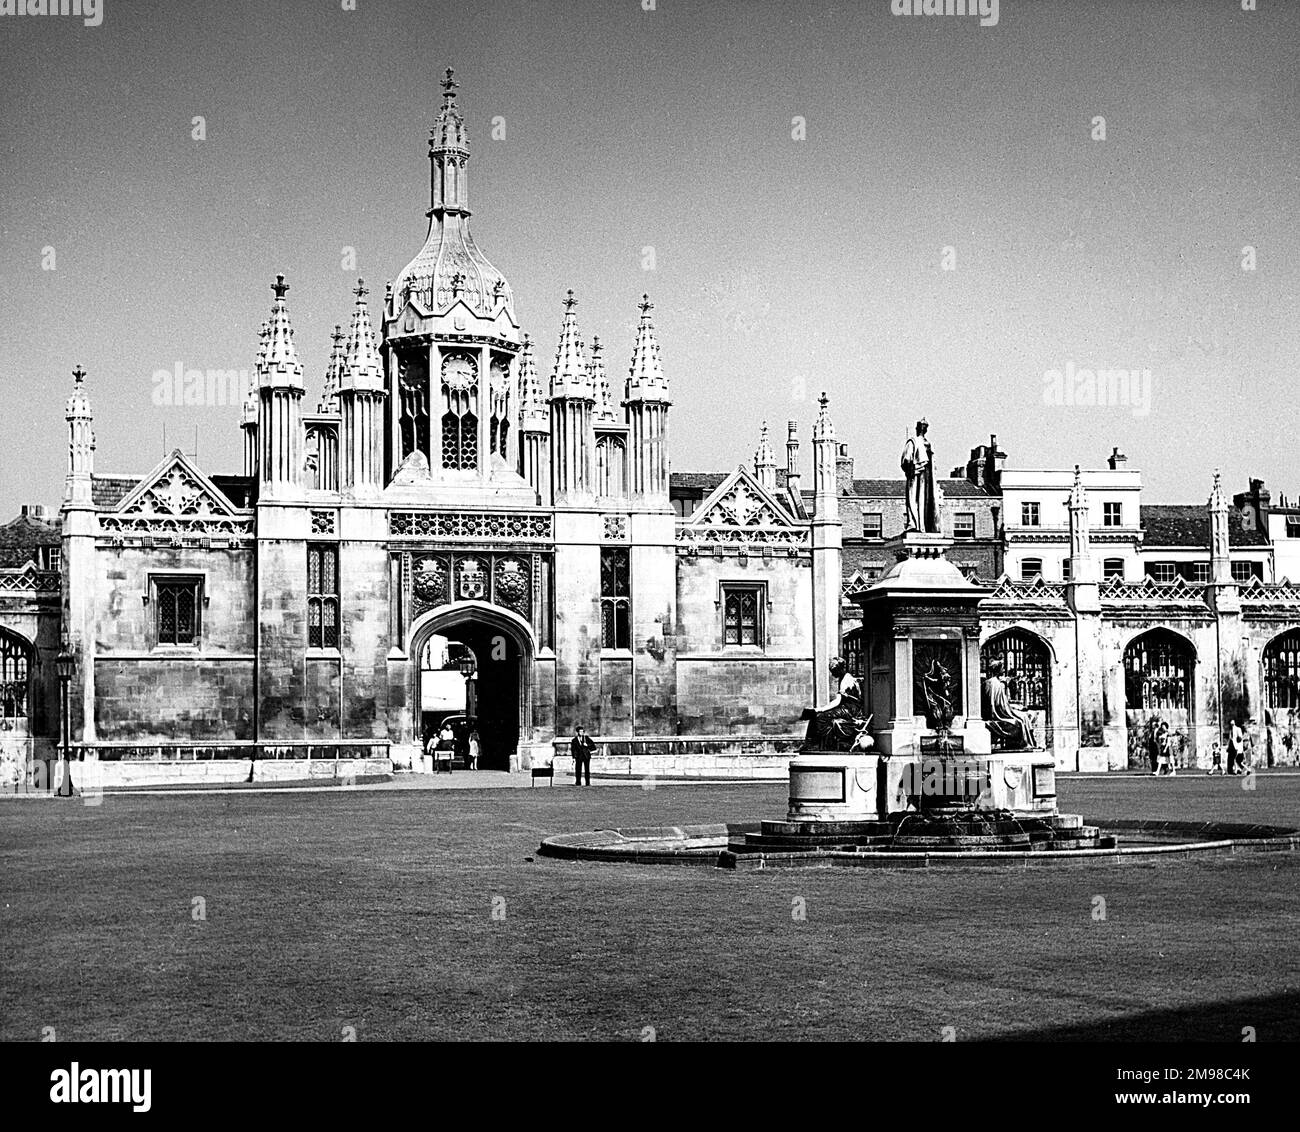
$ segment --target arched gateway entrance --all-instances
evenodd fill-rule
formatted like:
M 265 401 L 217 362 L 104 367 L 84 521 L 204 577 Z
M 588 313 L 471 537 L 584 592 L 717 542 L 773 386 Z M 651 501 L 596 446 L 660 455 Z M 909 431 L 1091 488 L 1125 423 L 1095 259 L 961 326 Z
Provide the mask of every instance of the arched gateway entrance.
M 414 721 L 417 740 L 451 711 L 470 715 L 480 738 L 479 769 L 508 770 L 528 725 L 530 709 L 530 677 L 534 646 L 531 626 L 508 611 L 480 602 L 462 602 L 427 613 L 413 625 L 410 648 L 414 685 L 411 701 L 417 708 Z M 458 660 L 467 654 L 472 655 L 475 665 L 468 696 L 449 701 L 449 682 L 437 671 L 456 664 L 454 682 L 460 675 Z

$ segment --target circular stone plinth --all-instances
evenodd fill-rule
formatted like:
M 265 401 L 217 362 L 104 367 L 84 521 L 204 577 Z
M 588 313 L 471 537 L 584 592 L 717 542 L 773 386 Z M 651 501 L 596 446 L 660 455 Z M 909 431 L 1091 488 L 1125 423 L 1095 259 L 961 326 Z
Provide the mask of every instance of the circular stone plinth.
M 1059 826 L 1052 840 L 992 848 L 920 846 L 910 849 L 882 845 L 893 837 L 862 829 L 800 832 L 786 827 L 819 827 L 825 825 L 860 827 L 890 825 L 882 822 L 774 822 L 621 828 L 557 835 L 541 842 L 539 856 L 563 859 L 651 864 L 700 864 L 732 869 L 850 866 L 873 867 L 913 867 L 1016 864 L 1025 866 L 1122 862 L 1133 859 L 1159 860 L 1205 853 L 1232 855 L 1257 852 L 1293 852 L 1300 849 L 1300 831 L 1278 826 L 1162 821 L 1114 821 L 1086 827 L 1078 815 L 1057 815 Z M 1044 820 L 1022 819 L 1024 823 Z

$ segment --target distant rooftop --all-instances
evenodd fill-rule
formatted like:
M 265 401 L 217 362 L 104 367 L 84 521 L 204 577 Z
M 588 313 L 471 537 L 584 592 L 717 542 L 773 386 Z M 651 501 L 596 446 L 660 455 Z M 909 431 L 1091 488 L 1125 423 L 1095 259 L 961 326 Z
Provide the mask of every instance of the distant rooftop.
M 1140 507 L 1141 525 L 1145 532 L 1144 544 L 1145 548 L 1210 548 L 1210 522 L 1205 506 L 1196 504 L 1180 505 L 1144 505 Z M 1247 530 L 1242 527 L 1240 513 L 1230 510 L 1228 514 L 1229 528 L 1229 541 L 1231 546 L 1267 546 L 1268 540 L 1266 532 L 1259 530 Z

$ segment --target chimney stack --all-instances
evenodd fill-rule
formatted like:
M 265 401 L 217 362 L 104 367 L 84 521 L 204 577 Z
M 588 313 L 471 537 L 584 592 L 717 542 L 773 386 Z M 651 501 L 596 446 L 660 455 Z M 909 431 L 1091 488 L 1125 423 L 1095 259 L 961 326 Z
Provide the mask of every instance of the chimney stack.
M 797 434 L 798 422 L 794 420 L 789 420 L 786 446 L 787 454 L 787 486 L 797 499 L 800 489 L 799 454 L 799 443 Z
M 836 466 L 836 484 L 837 492 L 841 495 L 852 493 L 852 483 L 854 476 L 854 460 L 849 453 L 848 443 L 842 442 L 837 445 Z
M 1122 470 L 1127 461 L 1127 456 L 1121 452 L 1118 446 L 1114 446 L 1111 454 L 1108 458 L 1108 465 L 1111 471 Z

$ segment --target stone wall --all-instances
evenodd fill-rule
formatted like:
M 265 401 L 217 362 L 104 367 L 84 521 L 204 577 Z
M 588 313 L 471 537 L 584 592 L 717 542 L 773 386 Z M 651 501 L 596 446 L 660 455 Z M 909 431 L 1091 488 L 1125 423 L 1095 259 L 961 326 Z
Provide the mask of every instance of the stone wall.
M 755 552 L 742 563 L 738 556 L 679 556 L 677 575 L 677 702 L 681 733 L 711 735 L 736 733 L 801 734 L 800 714 L 813 700 L 812 572 L 807 556 L 791 557 L 781 553 L 766 559 Z M 766 583 L 765 642 L 762 646 L 724 645 L 721 586 L 730 583 Z
M 391 642 L 388 555 L 382 543 L 344 541 L 340 548 L 340 566 L 342 586 L 340 683 L 342 717 L 338 724 L 338 734 L 346 738 L 381 737 L 387 732 L 388 690 L 387 657 Z
M 94 718 L 100 739 L 213 741 L 248 739 L 252 736 L 254 648 L 253 561 L 251 548 L 114 547 L 100 544 L 95 551 L 95 600 L 99 615 L 96 624 Z M 204 606 L 200 611 L 200 641 L 196 647 L 162 646 L 156 641 L 156 611 L 149 579 L 188 574 L 203 579 Z
M 306 659 L 307 621 L 306 577 L 306 541 L 262 538 L 259 542 L 258 598 L 260 735 L 268 739 L 295 739 L 325 733 L 331 722 L 319 719 L 320 674 L 313 674 L 313 686 L 309 689 Z

